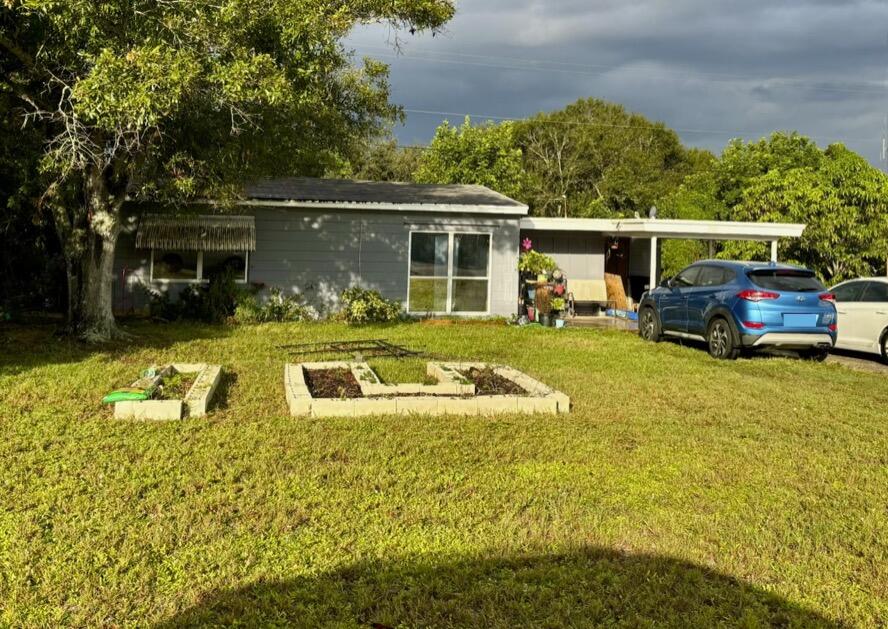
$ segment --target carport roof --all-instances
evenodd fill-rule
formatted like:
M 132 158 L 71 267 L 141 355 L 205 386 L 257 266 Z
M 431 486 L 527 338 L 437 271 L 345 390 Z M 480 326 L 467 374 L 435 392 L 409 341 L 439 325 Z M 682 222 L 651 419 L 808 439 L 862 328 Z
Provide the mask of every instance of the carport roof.
M 655 237 L 662 238 L 708 240 L 745 240 L 768 241 L 786 237 L 796 238 L 801 236 L 806 226 L 803 224 L 702 220 L 662 219 L 605 219 L 526 217 L 521 219 L 521 230 L 595 232 L 616 236 L 648 238 Z

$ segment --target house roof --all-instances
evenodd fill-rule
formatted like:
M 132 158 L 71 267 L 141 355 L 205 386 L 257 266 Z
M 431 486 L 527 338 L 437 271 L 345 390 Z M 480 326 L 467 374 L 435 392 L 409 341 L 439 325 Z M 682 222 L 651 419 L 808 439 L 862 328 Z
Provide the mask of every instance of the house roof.
M 147 214 L 140 217 L 136 235 L 136 249 L 167 249 L 217 251 L 254 251 L 256 247 L 255 219 L 251 216 L 184 216 Z
M 526 217 L 521 219 L 521 229 L 533 230 L 584 232 L 598 232 L 608 235 L 648 238 L 655 237 L 679 239 L 715 240 L 743 240 L 766 241 L 786 237 L 800 237 L 806 226 L 803 224 L 669 219 L 594 219 L 572 218 Z
M 480 185 L 451 184 L 447 185 L 360 181 L 295 177 L 261 181 L 246 188 L 242 205 L 268 205 L 290 207 L 381 210 L 386 211 L 420 211 L 517 215 L 526 215 L 528 209 L 526 205 Z

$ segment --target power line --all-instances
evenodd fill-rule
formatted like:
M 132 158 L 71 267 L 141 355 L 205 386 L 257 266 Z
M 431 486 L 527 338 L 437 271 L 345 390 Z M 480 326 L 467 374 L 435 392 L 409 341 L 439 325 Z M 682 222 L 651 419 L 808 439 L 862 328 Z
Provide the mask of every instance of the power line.
M 392 59 L 420 61 L 501 69 L 541 71 L 594 76 L 599 76 L 608 71 L 619 70 L 623 72 L 654 72 L 693 79 L 708 78 L 713 81 L 756 81 L 770 83 L 794 84 L 815 91 L 820 91 L 880 95 L 884 95 L 888 89 L 888 83 L 878 82 L 855 83 L 861 88 L 855 89 L 849 87 L 825 85 L 817 81 L 793 77 L 761 77 L 723 73 L 691 72 L 667 69 L 655 69 L 631 68 L 615 65 L 584 64 L 522 58 L 447 52 L 430 53 L 438 56 L 423 56 L 424 51 L 420 51 L 420 55 L 393 52 L 390 47 L 357 43 L 358 47 L 381 52 L 372 52 L 373 55 Z M 479 61 L 467 61 L 445 58 L 440 55 L 486 60 L 503 60 L 511 63 L 508 64 Z
M 759 132 L 718 129 L 694 129 L 652 125 L 637 125 L 575 121 L 539 120 L 535 120 L 534 124 L 556 124 L 572 126 L 585 126 L 647 130 L 674 131 L 681 133 L 691 133 L 734 137 L 745 136 L 766 136 L 775 131 Z M 404 112 L 422 115 L 438 115 L 446 117 L 466 117 L 496 121 L 523 121 L 528 119 L 502 116 L 476 114 L 464 112 L 452 112 L 407 108 L 403 108 Z M 806 135 L 806 137 L 828 141 L 836 141 L 834 137 Z M 873 138 L 845 138 L 844 141 L 871 141 Z

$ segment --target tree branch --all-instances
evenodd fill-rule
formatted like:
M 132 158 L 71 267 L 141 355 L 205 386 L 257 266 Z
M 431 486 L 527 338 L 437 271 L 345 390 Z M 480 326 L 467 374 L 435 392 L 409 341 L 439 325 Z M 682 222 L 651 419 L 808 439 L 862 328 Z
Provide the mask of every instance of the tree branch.
M 35 62 L 32 56 L 14 42 L 1 33 L 0 36 L 0 46 L 8 50 L 12 54 L 24 65 L 31 69 L 35 68 Z

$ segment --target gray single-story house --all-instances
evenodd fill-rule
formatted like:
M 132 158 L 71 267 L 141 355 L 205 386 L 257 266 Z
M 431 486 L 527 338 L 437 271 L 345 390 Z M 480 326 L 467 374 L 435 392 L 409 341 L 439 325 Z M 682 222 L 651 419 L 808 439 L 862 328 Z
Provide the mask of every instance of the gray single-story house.
M 221 265 L 235 270 L 241 281 L 298 294 L 322 313 L 337 309 L 340 292 L 354 285 L 377 290 L 387 298 L 401 301 L 408 313 L 467 316 L 512 315 L 518 311 L 519 278 L 517 268 L 522 239 L 531 238 L 535 249 L 552 255 L 567 275 L 568 285 L 603 282 L 605 272 L 621 275 L 628 295 L 636 295 L 659 279 L 659 242 L 665 238 L 771 241 L 774 260 L 779 238 L 800 236 L 805 225 L 645 219 L 587 219 L 528 217 L 528 206 L 479 185 L 435 185 L 304 178 L 286 178 L 261 182 L 247 188 L 235 212 L 222 215 L 213 212 L 212 202 L 204 202 L 206 214 L 170 215 L 136 208 L 119 241 L 115 265 L 114 306 L 121 313 L 144 310 L 149 302 L 145 287 L 174 295 L 186 285 L 203 282 Z

